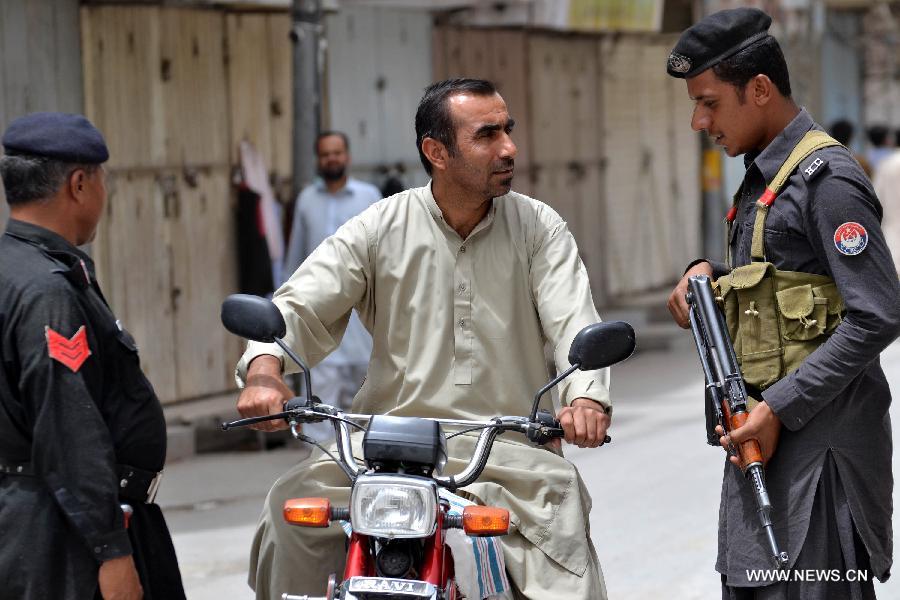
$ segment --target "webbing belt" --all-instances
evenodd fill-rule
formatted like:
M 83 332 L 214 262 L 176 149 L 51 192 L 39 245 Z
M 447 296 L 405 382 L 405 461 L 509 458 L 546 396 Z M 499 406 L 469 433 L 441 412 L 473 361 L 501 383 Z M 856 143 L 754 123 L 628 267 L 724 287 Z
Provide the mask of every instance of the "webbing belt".
M 150 503 L 154 502 L 162 475 L 162 471 L 156 472 L 140 469 L 127 465 L 117 465 L 117 475 L 119 479 L 119 489 L 118 493 L 120 498 L 131 502 Z M 30 463 L 11 461 L 0 458 L 0 475 L 26 476 L 31 478 L 35 475 Z
M 0 474 L 8 474 L 15 475 L 32 476 L 33 472 L 29 463 L 9 461 L 0 458 Z

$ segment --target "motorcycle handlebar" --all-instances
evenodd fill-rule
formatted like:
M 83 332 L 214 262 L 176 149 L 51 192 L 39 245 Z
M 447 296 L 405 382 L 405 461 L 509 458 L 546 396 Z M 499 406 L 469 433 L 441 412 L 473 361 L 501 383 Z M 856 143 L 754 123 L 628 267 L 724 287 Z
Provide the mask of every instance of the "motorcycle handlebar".
M 472 457 L 464 469 L 456 476 L 432 476 L 438 484 L 451 490 L 468 485 L 476 480 L 484 469 L 494 441 L 499 434 L 506 431 L 517 431 L 526 435 L 533 442 L 540 445 L 565 437 L 564 431 L 557 420 L 547 411 L 537 411 L 534 422 L 527 417 L 511 416 L 495 418 L 489 421 L 475 421 L 444 419 L 429 419 L 445 425 L 482 428 Z M 222 424 L 224 430 L 269 420 L 284 419 L 291 423 L 295 438 L 301 435 L 294 425 L 298 423 L 319 421 L 329 418 L 334 424 L 339 457 L 334 459 L 352 481 L 362 470 L 353 458 L 350 440 L 350 426 L 364 429 L 354 421 L 369 421 L 374 415 L 364 414 L 346 414 L 325 404 L 307 406 L 305 400 L 296 398 L 285 404 L 286 411 L 266 416 L 248 418 Z M 609 443 L 612 439 L 607 435 L 603 443 Z

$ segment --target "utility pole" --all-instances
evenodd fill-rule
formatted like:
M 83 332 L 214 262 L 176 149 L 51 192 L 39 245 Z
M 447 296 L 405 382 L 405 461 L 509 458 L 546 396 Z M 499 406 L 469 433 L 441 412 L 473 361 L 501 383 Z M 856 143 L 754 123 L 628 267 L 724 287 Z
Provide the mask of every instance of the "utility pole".
M 292 144 L 293 170 L 293 194 L 295 198 L 304 187 L 312 182 L 316 173 L 316 159 L 313 142 L 318 134 L 321 101 L 320 88 L 321 75 L 320 66 L 321 0 L 293 0 L 291 37 L 293 44 L 293 136 Z

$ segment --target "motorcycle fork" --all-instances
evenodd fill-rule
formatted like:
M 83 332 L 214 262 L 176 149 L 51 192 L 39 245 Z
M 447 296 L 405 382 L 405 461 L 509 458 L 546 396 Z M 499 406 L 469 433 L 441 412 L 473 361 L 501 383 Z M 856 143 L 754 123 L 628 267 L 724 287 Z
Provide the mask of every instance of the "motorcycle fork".
M 375 572 L 373 556 L 370 550 L 370 545 L 368 537 L 354 532 L 351 536 L 349 543 L 343 580 L 346 581 L 355 576 L 374 576 Z
M 452 566 L 452 560 L 449 547 L 444 544 L 443 510 L 438 510 L 436 528 L 434 535 L 425 544 L 420 575 L 421 580 L 431 583 L 442 589 L 446 587 L 447 580 L 453 575 Z
M 452 581 L 454 574 L 452 555 L 449 547 L 444 544 L 443 511 L 438 510 L 437 520 L 435 533 L 425 543 L 420 574 L 420 579 L 433 584 L 441 589 L 447 589 L 448 581 Z M 375 575 L 374 558 L 369 537 L 353 532 L 349 541 L 343 581 L 348 581 L 351 577 L 360 576 L 370 577 Z
M 443 554 L 444 558 L 444 576 L 442 584 L 445 591 L 445 600 L 457 600 L 459 597 L 457 588 L 455 582 L 455 576 L 453 556 L 450 547 L 445 545 Z

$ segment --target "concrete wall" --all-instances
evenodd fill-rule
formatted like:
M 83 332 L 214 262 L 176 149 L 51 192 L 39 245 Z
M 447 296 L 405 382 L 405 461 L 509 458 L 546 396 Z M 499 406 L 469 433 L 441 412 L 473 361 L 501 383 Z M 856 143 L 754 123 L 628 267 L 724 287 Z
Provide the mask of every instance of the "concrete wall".
M 858 150 L 862 149 L 861 143 L 864 136 L 860 135 L 863 118 L 862 100 L 863 96 L 863 54 L 860 43 L 861 37 L 861 13 L 849 11 L 830 11 L 827 16 L 827 25 L 823 38 L 821 59 L 823 66 L 821 76 L 822 110 L 818 117 L 822 125 L 828 127 L 837 119 L 847 119 L 856 125 L 857 133 L 853 144 Z
M 0 5 L 0 131 L 4 130 L 11 120 L 28 112 L 47 111 L 82 112 L 82 79 L 80 55 L 78 0 L 1 0 Z M 0 189 L 0 226 L 6 222 L 8 208 Z
M 326 17 L 328 129 L 345 131 L 350 139 L 354 175 L 377 185 L 382 183 L 389 168 L 401 171 L 401 177 L 407 186 L 423 185 L 429 179 L 420 163 L 416 148 L 413 117 L 423 90 L 432 80 L 432 16 L 428 10 L 379 9 L 362 6 L 350 6 Z
M 662 65 L 676 38 L 671 34 L 600 34 L 578 35 L 529 30 L 442 26 L 435 28 L 434 79 L 459 76 L 486 78 L 495 81 L 517 123 L 513 137 L 519 149 L 515 187 L 553 206 L 569 224 L 591 279 L 595 300 L 600 306 L 645 291 L 666 287 L 680 275 L 684 265 L 701 253 L 699 136 L 690 130 L 690 103 L 683 82 L 668 77 Z

